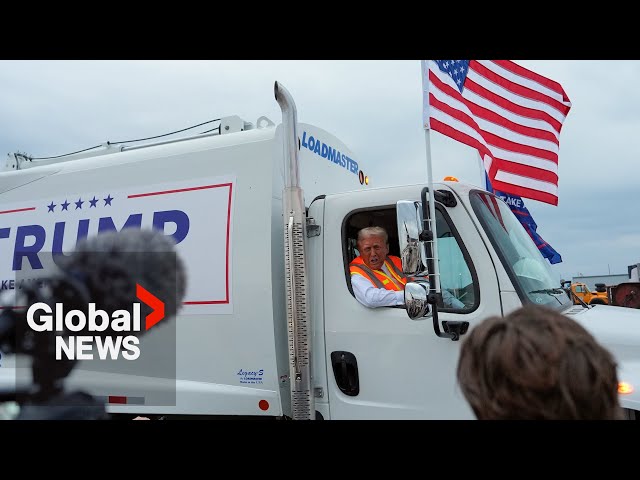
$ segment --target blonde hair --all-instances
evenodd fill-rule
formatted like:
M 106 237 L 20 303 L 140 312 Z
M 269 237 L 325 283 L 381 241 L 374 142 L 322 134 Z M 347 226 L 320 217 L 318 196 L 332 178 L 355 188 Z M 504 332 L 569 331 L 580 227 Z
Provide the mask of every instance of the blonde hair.
M 359 243 L 366 238 L 370 237 L 375 236 L 381 237 L 384 241 L 385 244 L 388 244 L 388 235 L 385 229 L 381 227 L 377 226 L 373 226 L 371 227 L 366 227 L 361 229 L 358 233 L 357 242 Z

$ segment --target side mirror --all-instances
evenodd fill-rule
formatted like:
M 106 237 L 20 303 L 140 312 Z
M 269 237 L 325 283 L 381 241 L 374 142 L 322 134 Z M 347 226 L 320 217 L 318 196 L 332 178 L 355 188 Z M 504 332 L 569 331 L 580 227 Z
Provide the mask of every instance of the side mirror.
M 430 290 L 430 286 L 429 282 L 421 280 L 414 282 L 408 282 L 405 287 L 404 295 L 406 310 L 409 317 L 413 320 L 418 320 L 428 316 L 430 316 L 430 307 L 428 302 L 428 298 Z
M 398 235 L 403 272 L 406 276 L 424 276 L 428 275 L 428 271 L 426 259 L 426 255 L 423 242 L 419 240 L 423 224 L 422 207 L 421 202 L 409 201 L 398 201 L 396 205 Z

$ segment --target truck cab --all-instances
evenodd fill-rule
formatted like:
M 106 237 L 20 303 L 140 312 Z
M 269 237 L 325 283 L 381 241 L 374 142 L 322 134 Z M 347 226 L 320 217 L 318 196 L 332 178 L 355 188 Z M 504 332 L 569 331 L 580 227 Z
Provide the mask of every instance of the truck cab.
M 422 319 L 411 319 L 403 307 L 367 308 L 355 299 L 350 286 L 349 263 L 353 257 L 357 231 L 364 226 L 383 226 L 389 234 L 390 254 L 399 255 L 404 226 L 408 219 L 398 209 L 398 202 L 404 200 L 420 205 L 423 184 L 330 195 L 313 201 L 309 209 L 309 216 L 322 227 L 319 235 L 309 240 L 310 280 L 314 317 L 323 320 L 315 325 L 315 362 L 323 372 L 316 377 L 324 379 L 316 399 L 316 409 L 329 418 L 474 418 L 457 387 L 455 371 L 460 342 L 438 335 L 434 329 L 433 312 Z M 456 308 L 447 307 L 440 301 L 438 315 L 444 329 L 449 325 L 466 325 L 461 329 L 464 333 L 488 316 L 505 314 L 527 302 L 542 304 L 563 311 L 569 311 L 573 305 L 563 290 L 553 288 L 555 281 L 543 258 L 506 204 L 486 191 L 454 182 L 443 182 L 433 187 L 447 194 L 448 201 L 436 203 L 437 243 L 440 272 L 440 286 L 462 302 L 463 306 Z
M 588 305 L 609 305 L 609 297 L 606 288 L 604 289 L 599 288 L 595 291 L 591 291 L 585 283 L 579 282 L 568 282 L 564 281 L 562 287 L 571 292 L 574 304 L 581 304 L 580 300 Z

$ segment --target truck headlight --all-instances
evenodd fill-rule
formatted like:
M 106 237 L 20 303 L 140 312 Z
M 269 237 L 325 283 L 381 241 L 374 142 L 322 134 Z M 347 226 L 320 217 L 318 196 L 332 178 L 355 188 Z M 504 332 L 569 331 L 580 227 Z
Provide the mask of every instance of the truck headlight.
M 621 394 L 629 394 L 633 392 L 634 390 L 633 385 L 627 382 L 621 381 L 618 384 L 618 393 Z

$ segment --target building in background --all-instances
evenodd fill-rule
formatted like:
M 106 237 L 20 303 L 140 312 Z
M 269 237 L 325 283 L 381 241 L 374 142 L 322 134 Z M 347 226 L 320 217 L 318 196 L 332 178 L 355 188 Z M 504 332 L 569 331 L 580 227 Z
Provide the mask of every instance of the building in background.
M 632 281 L 636 282 L 640 281 L 640 263 L 636 263 L 638 264 L 633 264 L 628 266 L 629 279 Z
M 609 275 L 583 276 L 576 276 L 572 277 L 572 283 L 585 283 L 588 287 L 592 291 L 596 289 L 596 283 L 603 283 L 607 286 L 611 286 L 616 285 L 623 282 L 628 282 L 630 278 L 628 274 L 611 274 Z

